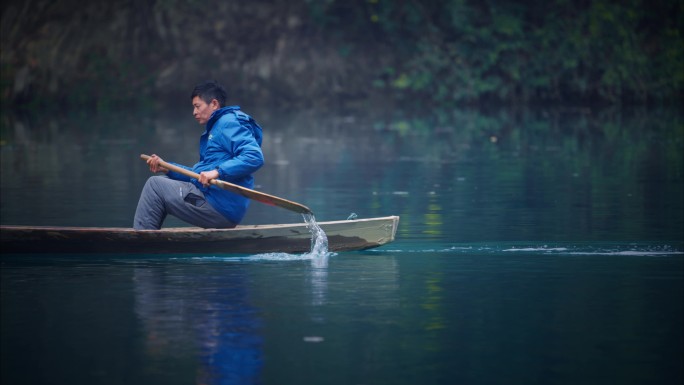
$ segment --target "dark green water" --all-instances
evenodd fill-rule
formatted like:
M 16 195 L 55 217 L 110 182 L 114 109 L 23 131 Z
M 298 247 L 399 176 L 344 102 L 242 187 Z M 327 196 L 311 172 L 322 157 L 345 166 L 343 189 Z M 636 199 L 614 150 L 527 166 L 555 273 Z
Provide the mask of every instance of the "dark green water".
M 256 175 L 260 190 L 308 205 L 320 220 L 346 219 L 352 212 L 361 217 L 401 215 L 396 242 L 371 251 L 333 254 L 323 260 L 304 255 L 1 255 L 0 366 L 2 384 L 667 384 L 679 384 L 683 381 L 684 337 L 684 127 L 679 113 L 656 111 L 623 113 L 572 111 L 540 113 L 429 113 L 416 117 L 397 114 L 378 116 L 345 115 L 332 118 L 313 115 L 264 116 L 266 166 Z M 138 154 L 156 152 L 166 159 L 192 164 L 199 130 L 189 117 L 156 120 L 119 116 L 87 119 L 88 124 L 37 119 L 7 123 L 2 127 L 2 224 L 129 226 L 141 186 L 149 175 Z M 301 215 L 254 203 L 244 223 L 302 222 Z

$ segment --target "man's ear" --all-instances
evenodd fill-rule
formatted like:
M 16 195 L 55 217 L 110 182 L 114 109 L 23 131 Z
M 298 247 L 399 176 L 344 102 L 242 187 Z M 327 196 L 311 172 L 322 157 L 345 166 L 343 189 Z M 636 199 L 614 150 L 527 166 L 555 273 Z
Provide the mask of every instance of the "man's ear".
M 212 99 L 210 103 L 210 108 L 211 106 L 212 110 L 216 110 L 220 109 L 220 105 L 217 99 Z

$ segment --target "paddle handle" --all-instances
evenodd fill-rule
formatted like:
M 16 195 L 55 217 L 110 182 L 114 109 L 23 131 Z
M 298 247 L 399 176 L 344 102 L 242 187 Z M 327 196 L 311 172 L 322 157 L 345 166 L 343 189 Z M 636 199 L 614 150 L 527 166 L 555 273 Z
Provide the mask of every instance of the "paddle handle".
M 288 210 L 302 214 L 314 214 L 309 208 L 301 204 L 268 194 L 254 190 L 228 182 L 217 179 L 213 179 L 209 182 L 218 187 L 256 201 L 273 206 L 277 206 Z M 167 162 L 160 160 L 159 165 L 167 169 L 195 179 L 199 179 L 200 175 L 194 172 Z M 152 157 L 141 153 L 140 158 L 146 161 Z

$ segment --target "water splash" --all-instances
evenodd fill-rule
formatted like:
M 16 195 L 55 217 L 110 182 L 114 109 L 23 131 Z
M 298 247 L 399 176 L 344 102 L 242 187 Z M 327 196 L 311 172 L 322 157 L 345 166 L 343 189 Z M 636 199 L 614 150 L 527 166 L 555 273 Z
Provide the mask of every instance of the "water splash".
M 317 223 L 313 214 L 302 214 L 308 228 L 312 235 L 310 254 L 312 258 L 312 264 L 315 267 L 327 267 L 327 259 L 330 254 L 328 250 L 328 241 L 327 236 L 321 227 Z
M 312 267 L 326 269 L 328 264 L 328 257 L 335 254 L 328 251 L 328 241 L 327 236 L 323 230 L 317 223 L 313 214 L 302 214 L 307 227 L 311 234 L 311 245 L 309 253 L 299 254 L 291 254 L 278 252 L 257 254 L 239 258 L 239 260 L 260 261 L 264 260 L 275 261 L 311 260 Z
M 327 237 L 325 233 L 322 229 L 317 223 L 313 214 L 302 214 L 303 218 L 306 223 L 308 228 L 312 235 L 310 253 L 313 255 L 327 255 L 328 251 L 328 241 Z

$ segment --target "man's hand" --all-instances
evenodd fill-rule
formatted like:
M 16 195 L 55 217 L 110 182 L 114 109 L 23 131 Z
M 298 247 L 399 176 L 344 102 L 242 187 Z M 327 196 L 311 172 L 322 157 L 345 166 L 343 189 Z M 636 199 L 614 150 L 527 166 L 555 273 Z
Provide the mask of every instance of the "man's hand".
M 200 176 L 198 180 L 204 187 L 208 187 L 210 185 L 210 181 L 219 177 L 219 172 L 216 170 L 212 170 L 210 171 L 206 171 L 202 172 L 199 174 Z
M 156 173 L 160 172 L 167 173 L 168 173 L 169 170 L 159 165 L 159 161 L 163 161 L 160 157 L 153 153 L 147 161 L 147 163 L 149 167 L 151 172 Z

